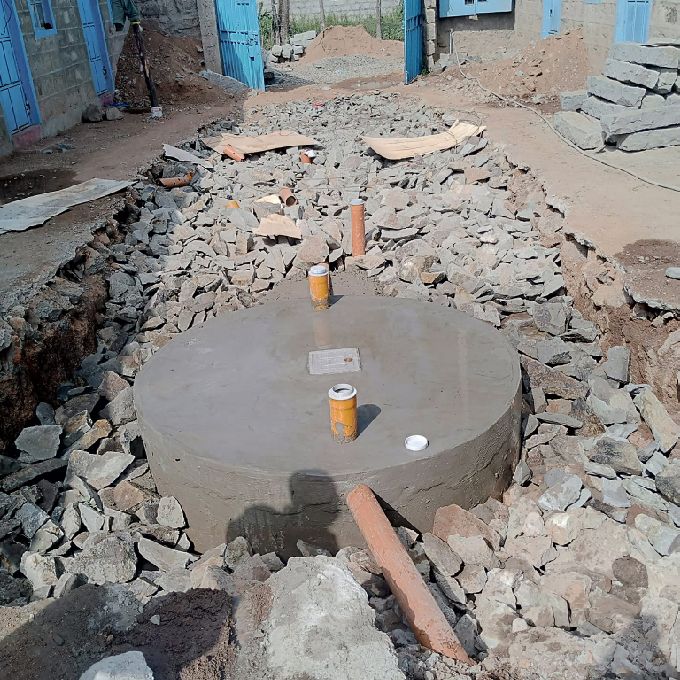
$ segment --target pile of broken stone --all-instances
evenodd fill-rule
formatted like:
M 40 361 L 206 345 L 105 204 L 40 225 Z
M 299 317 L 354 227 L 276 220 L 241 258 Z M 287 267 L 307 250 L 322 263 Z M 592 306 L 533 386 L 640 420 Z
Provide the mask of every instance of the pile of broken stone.
M 316 31 L 311 30 L 309 31 L 293 35 L 287 43 L 273 45 L 270 50 L 268 56 L 269 63 L 277 63 L 285 61 L 297 61 L 305 54 L 305 50 L 316 36 Z
M 0 481 L 0 596 L 5 604 L 20 606 L 31 600 L 61 597 L 83 583 L 124 584 L 143 605 L 170 592 L 207 587 L 241 595 L 262 581 L 271 589 L 273 603 L 259 643 L 276 678 L 292 678 L 305 669 L 313 678 L 318 666 L 362 669 L 336 677 L 441 679 L 479 677 L 502 668 L 518 677 L 563 678 L 566 658 L 571 677 L 673 677 L 680 662 L 680 460 L 676 446 L 680 430 L 648 386 L 629 383 L 629 350 L 618 345 L 604 351 L 597 326 L 582 317 L 564 291 L 559 251 L 562 216 L 548 205 L 539 183 L 483 138 L 472 138 L 452 150 L 394 163 L 370 153 L 359 135 L 417 135 L 446 130 L 453 121 L 443 112 L 387 95 L 359 95 L 316 105 L 305 101 L 257 111 L 259 124 L 240 130 L 230 123 L 215 124 L 205 135 L 225 130 L 255 134 L 291 126 L 315 136 L 321 144 L 314 164 L 300 164 L 299 149 L 261 154 L 238 164 L 217 158 L 196 138 L 184 148 L 212 163 L 195 166 L 160 160 L 151 171 L 166 177 L 196 171 L 190 186 L 168 190 L 146 181 L 137 184 L 133 219 L 122 242 L 97 241 L 91 246 L 109 261 L 108 296 L 96 352 L 84 359 L 72 382 L 61 387 L 57 409 L 42 402 L 35 411 L 38 424 L 27 427 L 16 440 L 18 458 L 2 460 L 11 471 Z M 243 537 L 199 555 L 193 550 L 182 509 L 175 498 L 159 495 L 149 470 L 135 415 L 132 383 L 143 363 L 174 336 L 217 315 L 257 304 L 280 280 L 303 279 L 308 267 L 321 261 L 330 261 L 332 270 L 362 271 L 382 294 L 410 298 L 461 310 L 500 328 L 520 354 L 523 371 L 522 458 L 502 502 L 493 499 L 468 511 L 454 505 L 439 509 L 431 532 L 420 535 L 401 526 L 397 532 L 468 653 L 480 663 L 471 670 L 418 646 L 377 565 L 364 550 L 348 547 L 331 557 L 313 546 L 299 545 L 303 557 L 282 562 L 276 554 L 252 555 Z M 299 233 L 270 237 L 254 235 L 272 208 L 257 200 L 285 185 L 293 190 L 298 204 L 278 209 L 291 219 Z M 357 196 L 366 200 L 367 254 L 351 258 L 349 201 Z M 329 664 L 306 653 L 305 646 L 321 629 Z
M 642 45 L 631 43 L 617 43 L 612 47 L 602 75 L 588 77 L 587 91 L 568 92 L 561 95 L 562 112 L 554 115 L 554 126 L 558 131 L 583 150 L 601 148 L 605 142 L 625 151 L 638 151 L 662 147 L 680 145 L 680 48 L 673 45 Z

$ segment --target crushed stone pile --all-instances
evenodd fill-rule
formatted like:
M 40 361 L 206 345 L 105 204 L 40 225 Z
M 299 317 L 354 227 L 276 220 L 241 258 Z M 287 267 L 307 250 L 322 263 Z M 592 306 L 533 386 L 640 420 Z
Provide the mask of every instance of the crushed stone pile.
M 470 138 L 452 150 L 398 162 L 385 161 L 368 150 L 361 136 L 415 136 L 445 131 L 454 121 L 439 110 L 388 95 L 368 95 L 261 108 L 256 123 L 240 129 L 225 120 L 203 131 L 183 149 L 214 163 L 214 168 L 161 159 L 150 170 L 150 180 L 136 183 L 126 219 L 94 240 L 82 260 L 60 275 L 75 288 L 92 267 L 107 271 L 107 294 L 94 353 L 84 358 L 72 381 L 61 385 L 58 404 L 39 403 L 34 420 L 0 461 L 4 474 L 0 482 L 0 615 L 22 621 L 38 608 L 56 607 L 91 588 L 108 594 L 104 612 L 134 612 L 104 646 L 76 653 L 69 645 L 46 667 L 0 632 L 0 649 L 15 677 L 77 677 L 100 659 L 143 646 L 131 633 L 135 616 L 147 626 L 145 645 L 166 650 L 164 664 L 180 654 L 177 643 L 157 642 L 167 621 L 157 608 L 174 597 L 199 597 L 206 589 L 235 602 L 222 652 L 201 663 L 192 678 L 372 678 L 409 678 L 420 680 L 675 677 L 680 661 L 680 460 L 677 445 L 680 429 L 648 386 L 631 382 L 627 347 L 603 347 L 599 329 L 580 314 L 565 291 L 559 252 L 563 216 L 548 204 L 539 182 L 483 137 Z M 284 564 L 275 553 L 253 554 L 244 536 L 198 555 L 178 500 L 158 492 L 149 470 L 136 418 L 132 384 L 144 361 L 176 335 L 219 314 L 256 305 L 283 281 L 302 279 L 310 266 L 326 259 L 334 272 L 359 273 L 374 282 L 379 293 L 459 309 L 500 329 L 520 353 L 523 374 L 522 456 L 511 488 L 502 497 L 468 510 L 453 505 L 438 510 L 432 531 L 421 535 L 401 526 L 397 533 L 476 666 L 465 668 L 418 645 L 380 571 L 366 550 L 345 547 L 335 556 L 300 542 L 300 555 Z M 216 157 L 200 140 L 224 131 L 257 134 L 288 127 L 312 135 L 321 142 L 314 164 L 300 164 L 299 149 L 265 153 L 238 163 Z M 256 200 L 285 186 L 296 194 L 298 205 L 282 209 L 300 234 L 272 237 L 255 235 L 261 220 L 279 207 Z M 349 201 L 360 197 L 366 200 L 367 255 L 351 258 Z M 14 329 L 30 327 L 17 306 L 10 311 L 6 349 L 11 349 Z M 185 175 L 194 172 L 189 186 L 165 190 L 151 179 Z M 60 297 L 45 297 L 44 312 L 59 316 Z M 145 648 L 141 673 L 161 667 Z

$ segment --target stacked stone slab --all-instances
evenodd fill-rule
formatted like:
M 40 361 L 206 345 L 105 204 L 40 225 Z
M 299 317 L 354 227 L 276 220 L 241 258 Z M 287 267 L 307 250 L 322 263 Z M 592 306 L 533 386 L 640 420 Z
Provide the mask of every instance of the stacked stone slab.
M 557 130 L 580 148 L 593 149 L 609 143 L 624 151 L 637 151 L 668 146 L 680 145 L 680 47 L 673 45 L 641 45 L 633 43 L 621 43 L 613 46 L 601 75 L 588 77 L 586 91 L 563 93 L 561 97 L 562 111 L 555 115 L 554 124 Z
M 286 61 L 297 61 L 303 56 L 308 46 L 316 36 L 316 31 L 313 30 L 294 35 L 290 39 L 289 43 L 273 45 L 270 52 L 270 62 L 275 63 Z

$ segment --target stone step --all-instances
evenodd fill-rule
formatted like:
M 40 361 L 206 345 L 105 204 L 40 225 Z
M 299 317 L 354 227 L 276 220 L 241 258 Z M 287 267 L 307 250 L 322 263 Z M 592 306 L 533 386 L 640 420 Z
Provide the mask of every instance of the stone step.
M 605 76 L 589 76 L 587 82 L 588 92 L 601 98 L 616 104 L 629 107 L 639 108 L 646 91 L 644 87 L 633 86 L 624 84 Z
M 652 89 L 657 85 L 659 78 L 659 72 L 640 65 L 610 58 L 606 61 L 603 73 L 606 76 L 621 82 L 630 83 Z
M 610 53 L 610 58 L 642 65 L 655 66 L 662 68 L 678 68 L 680 61 L 680 48 L 672 46 L 657 46 L 641 45 L 634 43 L 619 43 L 612 46 Z
M 663 108 L 655 109 L 637 109 L 618 114 L 606 115 L 600 120 L 607 136 L 632 133 L 641 131 L 680 125 L 680 104 L 672 104 Z
M 680 146 L 680 126 L 673 126 L 671 127 L 653 130 L 642 131 L 619 136 L 616 141 L 617 148 L 624 151 L 640 151 L 671 146 Z

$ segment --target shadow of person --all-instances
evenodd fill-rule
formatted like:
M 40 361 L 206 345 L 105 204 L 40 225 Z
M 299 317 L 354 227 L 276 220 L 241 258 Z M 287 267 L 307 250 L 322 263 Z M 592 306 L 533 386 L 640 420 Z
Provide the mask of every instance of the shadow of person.
M 239 536 L 244 536 L 250 543 L 253 551 L 262 554 L 274 551 L 285 559 L 300 554 L 297 545 L 298 540 L 302 540 L 316 547 L 324 548 L 334 554 L 338 550 L 337 540 L 331 528 L 337 517 L 341 501 L 335 483 L 325 471 L 312 469 L 293 472 L 289 479 L 289 496 L 287 504 L 282 508 L 277 508 L 271 505 L 261 504 L 250 506 L 238 517 L 229 521 L 226 532 L 226 540 L 230 541 Z

